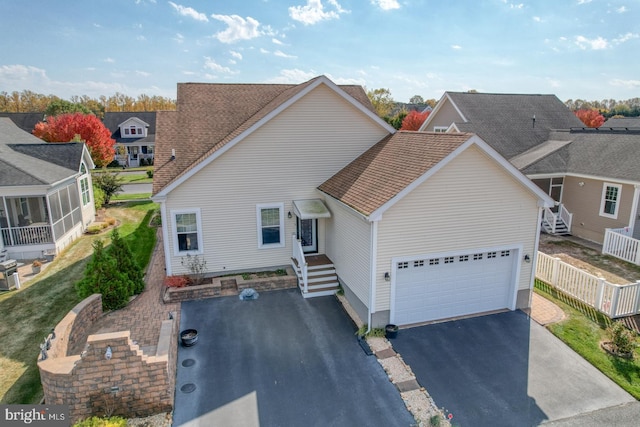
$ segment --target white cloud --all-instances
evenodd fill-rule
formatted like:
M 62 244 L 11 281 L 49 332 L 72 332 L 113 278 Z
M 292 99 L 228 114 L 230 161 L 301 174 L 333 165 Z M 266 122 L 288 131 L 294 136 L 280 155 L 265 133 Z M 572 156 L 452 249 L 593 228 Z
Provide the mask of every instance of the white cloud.
M 519 3 L 521 4 L 510 4 L 510 8 L 513 9 L 523 9 L 524 5 L 525 4 Z
M 396 0 L 371 0 L 371 3 L 378 6 L 379 7 L 384 10 L 388 10 L 399 9 L 400 5 L 398 1 Z
M 632 39 L 634 39 L 640 37 L 639 33 L 632 33 L 628 32 L 628 33 L 619 36 L 619 37 L 612 40 L 614 43 L 619 44 L 623 43 Z
M 269 54 L 270 52 L 270 51 L 263 48 L 261 48 L 259 49 L 260 53 L 265 54 Z
M 578 0 L 577 3 L 579 5 L 581 5 L 591 3 L 592 0 Z
M 184 41 L 184 36 L 182 34 L 178 33 L 176 33 L 176 36 L 172 39 L 178 43 L 183 43 Z
M 210 16 L 229 25 L 224 31 L 218 32 L 215 36 L 221 43 L 233 43 L 240 40 L 249 40 L 260 36 L 261 34 L 258 28 L 261 24 L 253 18 L 249 17 L 245 19 L 237 15 L 220 15 L 214 14 Z
M 267 80 L 267 83 L 275 83 L 298 84 L 307 81 L 317 76 L 316 72 L 312 70 L 308 72 L 303 71 L 298 69 L 284 69 L 286 70 L 281 70 L 279 75 L 273 78 Z
M 287 54 L 279 50 L 275 50 L 277 51 L 274 51 L 274 55 L 279 57 L 286 58 L 297 58 L 297 56 Z
M 288 8 L 290 17 L 295 20 L 301 22 L 305 25 L 312 25 L 323 20 L 338 19 L 341 13 L 345 13 L 349 12 L 342 8 L 336 0 L 328 0 L 328 3 L 333 6 L 335 10 L 325 11 L 321 0 L 307 0 L 307 4 L 303 6 L 292 6 Z
M 231 50 L 229 52 L 233 58 L 235 58 L 239 60 L 242 60 L 243 58 L 242 54 L 239 52 Z
M 136 69 L 135 73 L 140 76 L 145 77 L 147 77 L 151 76 L 151 73 L 143 71 L 137 70 Z
M 625 87 L 629 89 L 635 89 L 640 88 L 640 80 L 631 80 L 613 79 L 608 83 L 614 86 L 621 86 Z
M 111 63 L 115 63 L 115 60 L 112 58 L 108 57 L 104 59 L 103 62 Z
M 584 50 L 588 49 L 597 50 L 601 50 L 605 49 L 609 47 L 608 41 L 600 36 L 594 39 L 588 39 L 583 36 L 575 36 L 575 44 L 579 47 Z
M 208 18 L 207 18 L 206 14 L 198 12 L 194 9 L 190 7 L 186 7 L 175 3 L 171 1 L 167 2 L 177 11 L 179 15 L 192 18 L 198 21 L 208 22 Z
M 533 16 L 532 20 L 533 19 L 536 22 L 542 22 L 542 19 L 538 16 Z
M 204 65 L 205 69 L 211 70 L 217 72 L 229 74 L 232 74 L 233 72 L 230 68 L 222 66 L 215 62 L 215 60 L 209 57 L 204 57 L 205 61 Z
M 455 50 L 459 50 L 463 48 L 459 45 L 451 45 L 451 48 Z
M 283 45 L 284 43 L 281 41 L 275 38 L 272 38 L 272 43 L 279 45 Z
M 142 35 L 138 35 L 137 37 L 136 35 L 136 40 L 141 41 L 146 41 L 146 37 Z
M 335 77 L 330 74 L 327 74 L 327 76 L 330 80 L 339 85 L 356 85 L 365 86 L 366 84 L 366 80 L 362 78 L 353 78 Z
M 622 6 L 620 7 L 615 10 L 616 12 L 622 14 L 620 13 L 624 13 L 628 11 L 628 9 L 624 6 Z
M 560 81 L 558 80 L 547 77 L 546 80 L 549 85 L 550 86 L 554 88 L 558 88 L 562 86 Z

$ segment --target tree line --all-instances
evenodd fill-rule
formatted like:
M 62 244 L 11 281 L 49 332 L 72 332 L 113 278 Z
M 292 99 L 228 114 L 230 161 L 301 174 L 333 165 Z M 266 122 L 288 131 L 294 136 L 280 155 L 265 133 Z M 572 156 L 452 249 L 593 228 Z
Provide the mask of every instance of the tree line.
M 26 90 L 20 92 L 16 91 L 10 92 L 0 91 L 0 112 L 15 113 L 23 113 L 44 112 L 53 104 L 60 103 L 65 104 L 70 103 L 82 106 L 88 112 L 92 113 L 102 119 L 105 112 L 136 112 L 166 110 L 176 110 L 176 100 L 159 96 L 152 96 L 141 94 L 136 97 L 129 96 L 118 92 L 108 97 L 103 95 L 97 98 L 92 98 L 86 95 L 78 96 L 72 96 L 68 101 L 53 95 L 45 95 Z
M 640 116 L 640 98 L 638 97 L 620 101 L 612 99 L 606 99 L 599 101 L 588 101 L 580 99 L 575 100 L 571 99 L 565 101 L 565 105 L 572 111 L 587 110 L 596 110 L 606 118 L 610 118 L 615 116 L 632 117 L 636 117 Z

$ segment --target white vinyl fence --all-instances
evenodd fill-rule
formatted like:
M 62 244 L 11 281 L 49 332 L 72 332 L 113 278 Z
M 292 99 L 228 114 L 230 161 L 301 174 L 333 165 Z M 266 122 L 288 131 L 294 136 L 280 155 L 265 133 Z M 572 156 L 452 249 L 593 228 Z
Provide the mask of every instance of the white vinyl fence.
M 630 234 L 629 227 L 613 229 L 605 228 L 605 237 L 602 250 L 603 254 L 608 254 L 640 266 L 640 240 L 633 238 Z
M 635 283 L 622 285 L 614 284 L 593 275 L 549 255 L 538 252 L 536 271 L 536 278 L 569 295 L 593 307 L 611 318 L 617 318 L 640 313 L 640 280 Z

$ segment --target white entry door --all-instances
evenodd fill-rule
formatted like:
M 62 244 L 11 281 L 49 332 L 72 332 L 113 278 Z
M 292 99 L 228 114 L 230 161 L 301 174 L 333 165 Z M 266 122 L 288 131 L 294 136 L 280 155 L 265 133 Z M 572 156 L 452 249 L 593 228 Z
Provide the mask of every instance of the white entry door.
M 404 325 L 479 313 L 511 307 L 516 285 L 516 280 L 513 273 L 517 264 L 518 250 L 500 250 L 480 253 L 464 253 L 459 255 L 426 257 L 395 263 L 395 279 L 394 306 L 392 322 L 399 325 Z

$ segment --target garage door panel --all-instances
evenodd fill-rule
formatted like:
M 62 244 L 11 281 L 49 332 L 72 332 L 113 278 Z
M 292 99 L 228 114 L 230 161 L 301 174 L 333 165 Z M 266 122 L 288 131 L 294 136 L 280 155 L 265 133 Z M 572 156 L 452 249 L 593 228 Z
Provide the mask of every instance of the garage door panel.
M 470 253 L 452 256 L 408 261 L 396 264 L 395 287 L 395 305 L 394 322 L 398 324 L 409 324 L 494 310 L 509 307 L 513 286 L 514 250 L 477 253 Z

